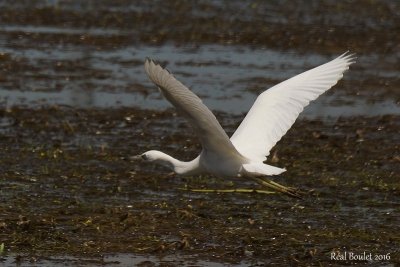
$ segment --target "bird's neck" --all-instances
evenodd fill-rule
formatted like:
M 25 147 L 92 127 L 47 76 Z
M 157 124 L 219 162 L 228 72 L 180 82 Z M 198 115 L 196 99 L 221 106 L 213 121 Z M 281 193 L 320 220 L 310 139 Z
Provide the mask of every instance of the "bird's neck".
M 159 157 L 155 162 L 168 168 L 175 172 L 176 174 L 185 175 L 193 175 L 199 172 L 199 162 L 198 158 L 188 162 L 181 161 L 167 154 L 161 152 Z

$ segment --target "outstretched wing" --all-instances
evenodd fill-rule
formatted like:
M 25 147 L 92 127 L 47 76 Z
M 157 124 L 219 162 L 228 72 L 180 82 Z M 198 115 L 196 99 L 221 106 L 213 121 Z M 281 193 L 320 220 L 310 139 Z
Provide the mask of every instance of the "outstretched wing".
M 174 78 L 174 76 L 160 66 L 155 64 L 152 60 L 146 59 L 145 66 L 145 70 L 150 79 L 157 85 L 164 96 L 189 122 L 194 129 L 195 133 L 199 138 L 203 148 L 207 152 L 216 153 L 224 157 L 240 156 L 227 135 L 214 115 L 203 103 L 201 99 L 180 82 Z
M 260 161 L 264 161 L 272 148 L 292 126 L 300 113 L 309 102 L 316 99 L 320 95 L 332 87 L 342 78 L 344 73 L 354 61 L 353 55 L 345 53 L 332 61 L 300 74 L 279 84 L 260 94 L 242 122 L 231 138 L 232 143 L 241 154 L 253 160 Z

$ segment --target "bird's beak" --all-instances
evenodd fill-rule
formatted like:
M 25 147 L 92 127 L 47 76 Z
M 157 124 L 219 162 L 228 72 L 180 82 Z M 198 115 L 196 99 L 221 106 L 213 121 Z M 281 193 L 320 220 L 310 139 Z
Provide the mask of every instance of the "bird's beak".
M 130 160 L 134 161 L 141 160 L 142 159 L 141 155 L 134 155 L 136 156 L 132 156 L 131 155 Z

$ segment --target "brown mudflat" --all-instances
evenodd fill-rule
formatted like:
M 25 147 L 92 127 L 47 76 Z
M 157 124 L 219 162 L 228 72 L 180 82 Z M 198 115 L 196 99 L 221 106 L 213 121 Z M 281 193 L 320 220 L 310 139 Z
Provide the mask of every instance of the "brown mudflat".
M 143 4 L 132 1 L 38 1 L 1 2 L 0 23 L 0 243 L 0 265 L 42 266 L 85 265 L 128 266 L 136 256 L 135 264 L 143 266 L 205 266 L 212 264 L 245 266 L 280 265 L 323 265 L 362 264 L 395 266 L 400 263 L 400 145 L 400 64 L 399 4 L 393 1 L 308 1 L 293 3 L 262 1 L 245 2 L 241 1 L 163 1 Z M 278 194 L 192 192 L 184 189 L 264 189 L 254 182 L 237 179 L 223 180 L 213 177 L 176 177 L 161 167 L 130 162 L 129 157 L 151 149 L 159 149 L 183 160 L 194 158 L 201 148 L 183 119 L 172 110 L 144 74 L 143 62 L 146 55 L 157 59 L 200 95 L 214 111 L 229 135 L 235 130 L 257 94 L 288 77 L 323 63 L 346 50 L 357 53 L 358 59 L 339 84 L 311 106 L 277 145 L 268 160 L 273 165 L 287 168 L 287 172 L 273 180 L 308 193 L 301 199 L 294 199 Z M 337 261 L 331 259 L 331 253 L 338 251 L 390 256 L 376 261 Z

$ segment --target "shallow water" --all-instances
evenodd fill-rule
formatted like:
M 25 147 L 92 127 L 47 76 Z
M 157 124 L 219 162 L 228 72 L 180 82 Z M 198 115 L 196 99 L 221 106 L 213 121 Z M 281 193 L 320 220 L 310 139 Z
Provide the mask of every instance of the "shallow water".
M 10 257 L 1 263 L 0 266 L 12 266 L 27 267 L 33 265 L 37 267 L 66 266 L 92 266 L 96 265 L 101 266 L 120 267 L 143 266 L 176 266 L 209 267 L 223 267 L 228 265 L 222 263 L 189 259 L 181 259 L 175 256 L 163 256 L 159 257 L 151 256 L 145 256 L 125 254 L 111 254 L 109 255 L 104 255 L 97 257 L 78 257 L 65 256 L 42 258 L 36 258 L 27 256 L 23 257 Z M 229 266 L 236 267 L 244 267 L 249 265 L 244 263 L 242 264 L 229 264 Z M 388 264 L 378 264 L 382 267 L 395 267 L 394 264 L 386 263 Z M 372 260 L 369 266 L 377 266 Z
M 305 49 L 307 43 L 301 43 L 296 47 L 283 49 L 269 46 L 274 40 L 266 40 L 265 45 L 233 43 L 187 42 L 170 35 L 171 41 L 151 46 L 145 41 L 148 35 L 146 28 L 156 27 L 158 20 L 146 25 L 140 33 L 136 27 L 127 27 L 130 23 L 125 16 L 139 16 L 143 12 L 158 12 L 156 6 L 149 4 L 139 6 L 133 3 L 111 5 L 107 0 L 100 4 L 57 1 L 34 1 L 15 6 L 5 3 L 4 7 L 10 14 L 17 10 L 25 23 L 21 24 L 12 17 L 4 17 L 5 22 L 0 25 L 0 55 L 3 73 L 0 86 L 0 99 L 3 106 L 22 105 L 32 107 L 57 104 L 83 108 L 103 108 L 134 107 L 165 110 L 170 105 L 160 97 L 158 90 L 150 83 L 143 70 L 144 58 L 150 57 L 162 63 L 196 93 L 200 95 L 211 109 L 236 114 L 246 113 L 258 94 L 285 79 L 326 62 L 348 50 L 358 56 L 357 61 L 344 76 L 344 80 L 308 107 L 300 118 L 318 118 L 349 116 L 373 116 L 400 113 L 399 96 L 398 90 L 400 73 L 398 64 L 400 57 L 399 49 L 387 49 L 383 54 L 378 51 L 365 51 L 374 45 L 354 37 L 351 41 L 353 48 L 346 42 L 343 47 L 337 46 L 334 53 L 326 49 Z M 326 3 L 313 3 L 307 11 L 300 5 L 296 11 L 306 25 L 327 23 L 336 36 L 334 40 L 340 42 L 343 33 L 337 30 L 345 21 L 358 23 L 352 25 L 354 33 L 361 30 L 359 20 L 364 22 L 364 27 L 391 34 L 390 30 L 396 23 L 394 17 L 387 17 L 384 24 L 380 12 L 369 17 L 367 5 L 359 7 L 364 11 L 353 18 L 346 13 L 357 12 L 348 6 L 336 6 L 328 0 Z M 292 27 L 292 23 L 279 14 L 280 3 L 250 6 L 268 14 L 266 20 L 288 28 Z M 92 13 L 101 12 L 106 8 L 125 23 L 104 25 L 101 20 L 93 21 L 89 19 Z M 220 9 L 220 1 L 212 1 L 206 4 L 193 7 L 193 16 L 201 18 L 207 13 Z M 77 21 L 67 21 L 60 15 L 52 20 L 46 22 L 45 12 L 60 12 L 79 18 L 87 16 L 88 24 L 84 27 Z M 242 6 L 244 12 L 237 19 L 247 21 L 254 16 L 243 2 L 231 2 L 224 7 L 230 11 Z M 377 7 L 393 12 L 397 7 L 395 3 L 382 1 Z M 326 6 L 333 8 L 342 8 L 342 13 L 326 13 L 317 11 Z M 182 13 L 191 6 L 181 3 Z M 329 22 L 320 22 L 322 13 Z M 225 17 L 221 14 L 216 20 L 226 21 Z M 177 31 L 187 31 L 178 24 Z M 263 26 L 255 23 L 254 28 Z M 281 13 L 289 12 L 282 8 Z
M 293 51 L 279 51 L 264 49 L 250 49 L 240 46 L 205 45 L 200 48 L 180 47 L 169 45 L 159 47 L 134 46 L 104 51 L 81 52 L 81 47 L 67 49 L 54 47 L 33 49 L 3 49 L 2 52 L 29 63 L 35 71 L 29 70 L 19 73 L 25 78 L 17 77 L 19 90 L 5 84 L 0 90 L 0 96 L 4 106 L 21 105 L 31 107 L 43 105 L 64 105 L 82 108 L 107 108 L 132 107 L 163 110 L 171 105 L 163 99 L 144 73 L 142 61 L 148 56 L 163 62 L 173 73 L 196 93 L 201 96 L 206 104 L 213 110 L 236 114 L 246 113 L 256 98 L 257 94 L 282 81 L 306 70 L 329 61 L 333 57 L 314 54 L 297 54 Z M 322 96 L 305 109 L 300 118 L 337 118 L 341 116 L 373 116 L 391 114 L 400 114 L 400 106 L 395 99 L 385 97 L 371 102 L 371 96 L 358 94 L 358 90 L 347 92 L 348 88 L 357 83 L 362 75 L 355 68 L 345 74 L 344 82 L 351 84 L 346 86 L 341 83 L 328 93 Z M 357 61 L 358 66 L 371 65 L 374 61 L 366 56 L 360 55 Z M 62 68 L 63 64 L 71 64 L 71 62 L 80 62 L 61 71 L 54 70 L 54 66 Z M 365 90 L 379 92 L 379 87 L 372 87 Z M 393 76 L 400 75 L 399 71 L 393 70 Z M 12 78 L 7 77 L 8 84 L 13 84 Z M 381 79 L 386 77 L 380 77 L 375 74 L 373 79 Z M 382 72 L 381 76 L 389 74 Z
M 99 266 L 120 267 L 143 266 L 178 266 L 215 267 L 221 267 L 226 266 L 225 264 L 214 262 L 198 260 L 187 258 L 187 259 L 169 255 L 170 256 L 147 256 L 127 254 L 120 254 L 103 255 L 96 257 L 84 257 L 62 256 L 56 256 L 39 258 L 35 257 L 15 255 L 16 256 L 7 256 L 0 264 L 0 266 L 6 267 L 11 266 L 26 267 L 31 266 L 42 267 L 75 266 Z M 247 266 L 247 264 L 229 264 L 229 266 L 238 267 Z M 389 267 L 392 265 L 386 265 Z

